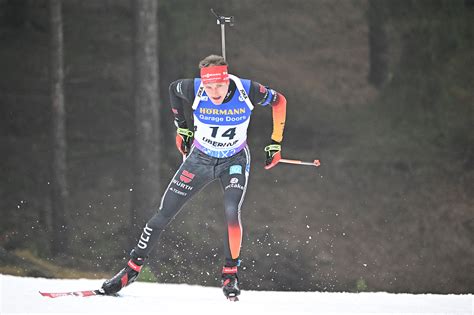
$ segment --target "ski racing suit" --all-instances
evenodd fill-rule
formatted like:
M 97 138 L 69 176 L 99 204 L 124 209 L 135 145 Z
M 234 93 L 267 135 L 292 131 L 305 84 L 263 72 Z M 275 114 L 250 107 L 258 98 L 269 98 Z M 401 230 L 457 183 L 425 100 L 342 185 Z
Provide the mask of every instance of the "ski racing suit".
M 170 99 L 176 125 L 180 128 L 187 128 L 184 110 L 185 104 L 192 107 L 194 122 L 194 140 L 189 153 L 169 183 L 163 196 L 158 210 L 146 224 L 137 245 L 134 249 L 135 255 L 146 258 L 157 241 L 162 231 L 191 197 L 212 181 L 219 180 L 223 190 L 225 215 L 227 227 L 224 245 L 226 266 L 238 266 L 242 239 L 241 208 L 247 188 L 250 168 L 250 153 L 246 142 L 247 130 L 254 105 L 271 106 L 273 110 L 273 127 L 272 140 L 280 142 L 282 139 L 286 113 L 286 100 L 283 95 L 256 82 L 229 75 L 230 79 L 228 92 L 222 104 L 214 105 L 205 92 L 200 78 L 178 80 L 170 84 Z

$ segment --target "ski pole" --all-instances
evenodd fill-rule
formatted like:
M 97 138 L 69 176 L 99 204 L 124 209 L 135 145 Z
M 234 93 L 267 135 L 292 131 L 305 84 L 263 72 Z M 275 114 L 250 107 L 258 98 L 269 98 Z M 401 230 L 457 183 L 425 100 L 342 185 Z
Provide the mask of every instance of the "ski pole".
M 284 163 L 298 165 L 306 165 L 319 167 L 321 164 L 319 159 L 316 159 L 312 162 L 304 162 L 299 160 L 287 159 L 283 159 L 283 158 L 278 161 L 280 163 Z
M 229 27 L 234 25 L 234 18 L 233 16 L 227 17 L 219 15 L 215 10 L 211 8 L 211 11 L 213 14 L 217 19 L 217 24 L 221 26 L 221 35 L 222 53 L 222 57 L 226 60 L 225 39 L 225 23 L 229 23 Z

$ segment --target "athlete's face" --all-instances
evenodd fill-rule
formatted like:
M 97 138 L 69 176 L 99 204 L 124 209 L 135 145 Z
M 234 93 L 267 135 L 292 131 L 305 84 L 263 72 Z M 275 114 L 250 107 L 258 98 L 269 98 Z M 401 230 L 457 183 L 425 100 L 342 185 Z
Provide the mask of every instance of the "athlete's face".
M 229 86 L 229 82 L 223 82 L 221 83 L 208 83 L 203 85 L 206 93 L 214 105 L 221 105 L 224 99 L 227 94 Z

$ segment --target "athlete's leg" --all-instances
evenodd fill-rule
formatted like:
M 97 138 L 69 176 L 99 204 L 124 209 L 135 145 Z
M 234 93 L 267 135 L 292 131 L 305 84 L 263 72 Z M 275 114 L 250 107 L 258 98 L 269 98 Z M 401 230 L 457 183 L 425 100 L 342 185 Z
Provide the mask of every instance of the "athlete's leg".
M 213 179 L 213 172 L 212 165 L 207 165 L 206 162 L 198 158 L 199 152 L 195 148 L 194 150 L 174 175 L 163 195 L 159 209 L 147 223 L 144 228 L 138 243 L 133 250 L 136 255 L 143 257 L 147 257 L 150 252 L 157 241 L 162 231 L 178 213 L 187 201 Z
M 169 184 L 162 198 L 158 212 L 148 221 L 139 240 L 137 245 L 130 254 L 130 260 L 125 268 L 121 270 L 112 278 L 104 282 L 101 289 L 106 294 L 115 294 L 124 287 L 134 282 L 151 250 L 156 243 L 161 233 L 165 227 L 176 215 L 189 198 L 213 179 L 214 174 L 212 164 L 213 161 L 208 158 L 200 156 L 199 151 L 191 151 L 189 156 L 178 170 Z
M 246 190 L 248 181 L 248 174 L 250 162 L 250 156 L 247 147 L 242 155 L 226 167 L 226 169 L 220 176 L 221 185 L 224 191 L 224 203 L 226 223 L 227 227 L 226 232 L 226 238 L 224 244 L 226 266 L 234 266 L 238 265 L 243 235 L 241 219 L 241 207 L 244 200 Z

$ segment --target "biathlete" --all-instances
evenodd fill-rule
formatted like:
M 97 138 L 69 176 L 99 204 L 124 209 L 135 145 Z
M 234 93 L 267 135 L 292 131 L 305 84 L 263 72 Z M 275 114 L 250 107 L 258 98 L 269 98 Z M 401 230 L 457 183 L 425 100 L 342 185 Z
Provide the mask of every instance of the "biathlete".
M 241 79 L 228 73 L 228 65 L 222 56 L 211 55 L 199 62 L 200 78 L 176 80 L 169 87 L 171 106 L 177 128 L 176 145 L 184 160 L 167 187 L 158 210 L 146 224 L 136 246 L 132 249 L 128 264 L 112 278 L 103 282 L 102 291 L 106 294 L 115 294 L 124 287 L 135 281 L 146 259 L 164 229 L 191 197 L 209 183 L 218 179 L 223 189 L 225 215 L 227 227 L 224 245 L 225 261 L 222 271 L 222 288 L 227 298 L 239 296 L 240 292 L 237 273 L 240 262 L 240 254 L 242 239 L 241 209 L 248 183 L 250 168 L 250 153 L 247 144 L 247 130 L 254 105 L 272 107 L 273 129 L 271 137 L 271 144 L 265 147 L 265 168 L 269 169 L 277 164 L 280 157 L 286 114 L 286 99 L 282 94 L 251 80 Z M 184 104 L 193 107 L 194 126 L 190 130 L 184 114 Z

